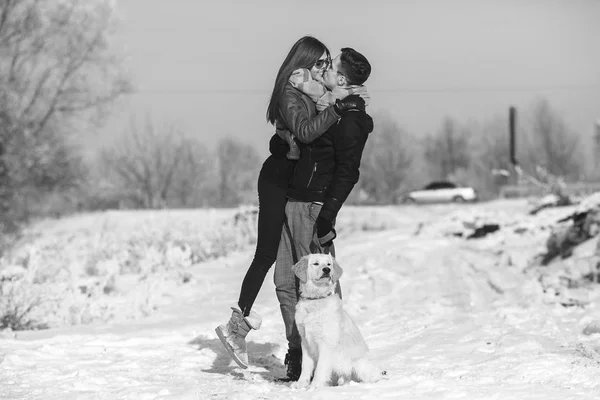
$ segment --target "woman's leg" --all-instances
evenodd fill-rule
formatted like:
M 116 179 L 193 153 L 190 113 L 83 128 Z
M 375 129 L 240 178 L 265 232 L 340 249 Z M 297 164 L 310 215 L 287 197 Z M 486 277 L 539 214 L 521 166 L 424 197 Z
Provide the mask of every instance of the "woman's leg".
M 259 207 L 258 220 L 258 230 L 256 250 L 253 260 L 243 280 L 238 304 L 244 315 L 248 316 L 255 300 L 265 279 L 266 275 L 276 259 L 279 244 L 285 215 L 285 207 L 287 190 L 283 186 L 267 181 L 259 175 L 258 186 Z

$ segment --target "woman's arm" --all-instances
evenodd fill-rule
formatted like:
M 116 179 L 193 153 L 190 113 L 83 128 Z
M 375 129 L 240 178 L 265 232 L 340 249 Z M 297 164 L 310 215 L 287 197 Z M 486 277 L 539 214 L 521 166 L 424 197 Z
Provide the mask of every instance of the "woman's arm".
M 302 94 L 292 87 L 291 90 L 286 90 L 282 99 L 280 107 L 280 113 L 285 124 L 292 134 L 300 141 L 304 143 L 310 143 L 326 132 L 340 117 L 336 112 L 334 107 L 329 107 L 319 114 L 311 118 L 309 113 L 308 106 L 302 98 Z
M 292 135 L 290 131 L 276 128 L 276 134 L 287 143 L 289 147 L 289 151 L 287 152 L 286 157 L 291 160 L 298 160 L 300 157 L 300 149 L 297 144 L 294 140 L 294 136 Z

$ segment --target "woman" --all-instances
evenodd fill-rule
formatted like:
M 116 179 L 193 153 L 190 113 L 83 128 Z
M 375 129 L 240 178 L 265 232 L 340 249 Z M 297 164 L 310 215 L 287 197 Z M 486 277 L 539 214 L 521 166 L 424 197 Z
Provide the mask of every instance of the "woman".
M 258 193 L 259 203 L 257 244 L 254 258 L 243 280 L 237 307 L 232 307 L 233 312 L 228 322 L 216 328 L 216 332 L 228 352 L 240 367 L 247 368 L 248 362 L 245 337 L 251 329 L 259 329 L 262 321 L 259 315 L 251 309 L 268 271 L 275 261 L 285 217 L 285 208 L 288 183 L 292 176 L 296 161 L 287 156 L 290 149 L 289 141 L 294 139 L 285 136 L 284 131 L 290 131 L 300 142 L 309 143 L 324 133 L 338 120 L 342 113 L 350 109 L 365 108 L 363 100 L 341 100 L 317 115 L 315 103 L 307 96 L 292 86 L 288 81 L 293 71 L 302 68 L 308 69 L 313 79 L 320 80 L 331 61 L 330 53 L 326 46 L 314 37 L 305 36 L 294 44 L 281 66 L 277 75 L 267 111 L 267 121 L 276 126 L 278 132 L 282 132 L 282 138 L 276 134 L 270 140 L 270 155 L 263 164 L 258 179 Z

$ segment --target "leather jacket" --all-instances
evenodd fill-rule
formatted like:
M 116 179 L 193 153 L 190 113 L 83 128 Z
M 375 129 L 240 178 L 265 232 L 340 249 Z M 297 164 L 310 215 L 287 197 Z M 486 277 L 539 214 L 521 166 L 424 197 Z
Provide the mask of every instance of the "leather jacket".
M 315 103 L 306 95 L 299 90 L 295 88 L 289 83 L 287 83 L 279 107 L 280 119 L 277 120 L 276 129 L 288 129 L 296 138 L 300 143 L 311 143 L 327 131 L 340 117 L 335 111 L 333 107 L 329 107 L 317 115 Z
M 339 115 L 334 111 L 333 107 L 329 107 L 319 114 L 317 114 L 315 103 L 306 95 L 287 82 L 279 107 L 279 117 L 275 128 L 282 130 L 287 130 L 293 133 L 298 141 L 302 143 L 310 143 L 326 132 L 339 119 Z M 296 161 L 287 159 L 286 155 L 290 149 L 288 143 L 275 133 L 270 139 L 269 148 L 271 155 L 265 162 L 261 171 L 261 177 L 282 187 L 287 187 L 288 183 L 291 178 Z

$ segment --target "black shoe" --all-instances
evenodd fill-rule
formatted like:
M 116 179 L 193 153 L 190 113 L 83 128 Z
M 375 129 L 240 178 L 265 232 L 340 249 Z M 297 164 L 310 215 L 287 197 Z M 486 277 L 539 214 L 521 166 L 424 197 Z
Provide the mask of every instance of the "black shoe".
M 284 364 L 287 365 L 287 376 L 280 379 L 280 381 L 287 382 L 298 381 L 301 373 L 302 353 L 301 349 L 289 349 L 287 355 L 286 353 Z

